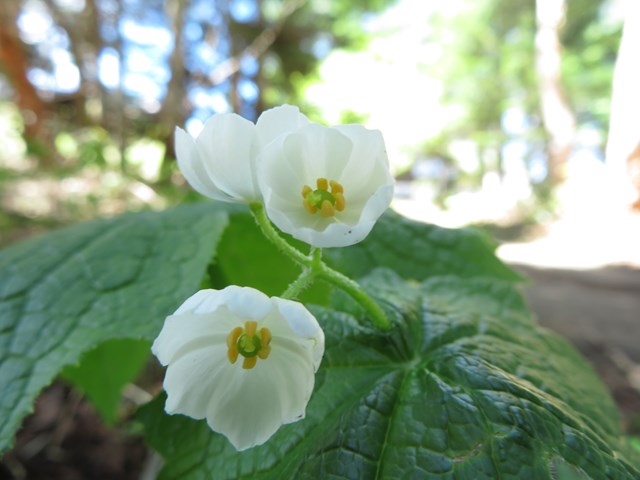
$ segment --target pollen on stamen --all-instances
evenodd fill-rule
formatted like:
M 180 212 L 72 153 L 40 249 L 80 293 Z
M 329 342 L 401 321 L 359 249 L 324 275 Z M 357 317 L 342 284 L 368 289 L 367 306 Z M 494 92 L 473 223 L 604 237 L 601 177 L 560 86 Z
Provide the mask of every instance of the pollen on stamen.
M 301 191 L 303 199 L 303 207 L 312 215 L 320 211 L 321 216 L 324 218 L 334 217 L 336 213 L 344 211 L 346 207 L 346 201 L 344 195 L 344 188 L 339 182 L 322 177 L 316 179 L 317 189 L 313 190 L 310 186 L 305 184 Z
M 321 211 L 321 215 L 326 218 L 334 216 L 335 212 L 333 205 L 327 200 L 322 201 Z
M 230 333 L 227 337 L 226 341 L 228 349 L 227 356 L 231 364 L 235 364 L 239 355 L 239 351 L 237 345 L 238 340 L 243 331 L 243 327 L 235 327 Z
M 243 369 L 250 369 L 254 368 L 257 362 L 257 356 L 253 356 L 255 357 L 245 357 L 242 366 Z
M 245 324 L 245 335 L 250 336 L 252 336 L 256 334 L 257 326 L 257 322 L 255 321 L 246 321 Z
M 303 204 L 305 208 L 309 213 L 314 214 L 317 212 L 317 208 L 312 205 L 306 198 L 303 202 Z
M 320 190 L 328 191 L 329 183 L 327 179 L 325 178 L 318 178 L 316 184 L 317 182 L 317 189 Z
M 260 331 L 261 342 L 262 346 L 261 350 L 258 353 L 258 357 L 264 360 L 267 359 L 271 351 L 271 347 L 269 346 L 271 339 L 271 335 L 270 331 L 266 328 L 262 328 Z

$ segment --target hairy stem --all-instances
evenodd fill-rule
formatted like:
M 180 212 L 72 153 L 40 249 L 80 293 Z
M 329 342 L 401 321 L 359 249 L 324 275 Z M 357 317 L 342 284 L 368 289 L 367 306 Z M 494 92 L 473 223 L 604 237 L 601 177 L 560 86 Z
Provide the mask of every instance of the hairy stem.
M 390 327 L 390 322 L 382 309 L 362 288 L 358 283 L 326 265 L 322 260 L 322 249 L 312 247 L 309 255 L 304 254 L 289 244 L 278 232 L 271 223 L 262 204 L 252 203 L 250 207 L 256 221 L 263 234 L 284 254 L 303 267 L 302 273 L 287 289 L 282 295 L 283 298 L 294 299 L 318 277 L 323 279 L 345 291 L 366 310 L 372 323 L 379 328 L 387 331 Z

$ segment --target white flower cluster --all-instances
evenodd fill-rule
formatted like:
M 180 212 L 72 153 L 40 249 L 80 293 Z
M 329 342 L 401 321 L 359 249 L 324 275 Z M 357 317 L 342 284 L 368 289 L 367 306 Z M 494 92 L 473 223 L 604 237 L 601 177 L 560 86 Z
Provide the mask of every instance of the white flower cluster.
M 210 119 L 196 140 L 178 127 L 175 138 L 178 165 L 191 186 L 205 196 L 225 202 L 262 203 L 269 218 L 279 229 L 315 247 L 344 247 L 363 240 L 389 205 L 393 194 L 393 179 L 389 172 L 387 155 L 381 134 L 358 125 L 327 127 L 312 123 L 295 107 L 285 105 L 264 112 L 255 125 L 235 114 L 219 114 Z M 185 301 L 166 321 L 151 350 L 167 369 L 164 386 L 168 396 L 165 407 L 167 413 L 181 413 L 196 419 L 205 419 L 214 431 L 224 434 L 237 450 L 242 450 L 265 443 L 281 426 L 302 419 L 314 386 L 314 378 L 324 353 L 324 334 L 314 316 L 299 302 L 268 296 L 252 288 L 231 286 L 219 290 L 201 290 Z
M 179 167 L 192 187 L 205 196 L 218 200 L 241 203 L 264 202 L 268 216 L 279 229 L 315 247 L 345 247 L 362 241 L 368 234 L 377 220 L 388 207 L 393 195 L 393 178 L 389 172 L 388 160 L 382 135 L 376 130 L 369 130 L 359 125 L 346 125 L 327 127 L 312 123 L 295 107 L 285 105 L 265 111 L 254 124 L 235 114 L 219 114 L 209 119 L 196 140 L 180 128 L 176 129 L 176 150 Z

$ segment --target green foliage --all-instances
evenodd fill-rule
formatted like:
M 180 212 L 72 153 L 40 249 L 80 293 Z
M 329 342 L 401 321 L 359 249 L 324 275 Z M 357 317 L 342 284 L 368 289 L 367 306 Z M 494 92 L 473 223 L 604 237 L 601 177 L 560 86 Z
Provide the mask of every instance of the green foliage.
M 566 341 L 534 325 L 510 284 L 490 278 L 433 277 L 426 283 L 406 282 L 391 271 L 375 271 L 363 284 L 386 307 L 396 326 L 387 334 L 360 327 L 359 322 L 338 303 L 337 310 L 317 307 L 314 311 L 326 333 L 327 349 L 305 420 L 284 427 L 264 445 L 238 454 L 224 437 L 211 432 L 206 424 L 181 416 L 164 416 L 162 395 L 139 412 L 149 443 L 163 455 L 167 463 L 160 477 L 188 479 L 287 478 L 537 478 L 632 478 L 640 473 L 615 454 L 619 434 L 615 406 L 591 369 Z M 473 296 L 475 302 L 459 305 L 451 291 Z
M 587 123 L 603 132 L 603 142 L 608 130 L 611 92 L 615 63 L 622 31 L 622 24 L 607 22 L 602 19 L 602 2 L 580 1 L 568 2 L 567 23 L 563 31 L 563 40 L 565 48 L 563 52 L 562 77 L 565 83 L 571 105 L 575 111 L 580 123 Z
M 490 131 L 490 138 L 477 138 L 482 145 L 493 145 L 502 143 L 500 122 L 503 111 L 514 104 L 528 111 L 537 107 L 535 64 L 533 41 L 535 30 L 535 4 L 527 0 L 510 1 L 506 0 L 481 0 L 470 4 L 454 18 L 435 18 L 434 26 L 445 40 L 449 54 L 444 55 L 439 66 L 445 79 L 445 99 L 464 108 L 463 116 L 450 128 L 465 138 Z
M 567 341 L 535 325 L 515 285 L 520 278 L 494 258 L 492 243 L 475 230 L 451 230 L 409 221 L 389 211 L 363 243 L 344 249 L 326 249 L 326 258 L 336 269 L 361 278 L 361 285 L 383 306 L 394 326 L 388 333 L 364 326 L 362 308 L 345 295 L 321 285 L 307 291 L 308 299 L 320 305 L 310 307 L 325 331 L 327 348 L 305 419 L 283 427 L 266 444 L 240 454 L 223 437 L 210 431 L 205 422 L 162 414 L 164 396 L 159 396 L 137 414 L 147 440 L 166 459 L 161 478 L 541 478 L 633 478 L 640 475 L 627 461 L 614 403 L 592 370 Z M 0 448 L 6 449 L 22 418 L 28 413 L 37 393 L 62 371 L 88 394 L 108 419 L 113 419 L 117 393 L 136 373 L 135 365 L 121 375 L 109 377 L 108 368 L 122 368 L 124 350 L 134 344 L 139 366 L 146 354 L 143 350 L 159 331 L 164 318 L 202 283 L 219 287 L 231 282 L 258 287 L 273 295 L 281 292 L 297 273 L 297 268 L 265 242 L 246 210 L 197 204 L 161 213 L 144 213 L 80 225 L 9 248 L 0 255 L 0 382 L 3 386 L 0 413 L 7 420 L 0 428 Z
M 521 279 L 518 275 L 503 264 L 493 255 L 494 245 L 483 233 L 473 229 L 448 229 L 409 220 L 389 210 L 365 241 L 348 248 L 327 250 L 325 255 L 333 266 L 349 276 L 356 277 L 364 276 L 376 267 L 387 267 L 393 269 L 406 279 L 422 280 L 435 275 L 455 274 L 466 277 L 485 276 L 508 281 L 516 281 Z
M 494 245 L 485 235 L 475 229 L 462 229 L 454 230 L 410 221 L 389 210 L 376 225 L 365 241 L 351 247 L 324 250 L 325 258 L 331 266 L 354 278 L 366 275 L 375 268 L 382 266 L 392 268 L 405 278 L 422 280 L 430 276 L 447 274 L 454 272 L 462 276 L 484 276 L 513 282 L 521 279 L 518 275 L 504 265 L 493 255 Z M 231 220 L 218 246 L 217 261 L 210 268 L 206 287 L 221 288 L 230 284 L 251 286 L 271 295 L 280 295 L 300 272 L 300 268 L 261 235 L 254 220 L 246 210 L 233 210 Z M 322 283 L 317 283 L 303 294 L 302 301 L 321 305 L 328 305 L 329 287 Z M 308 246 L 289 237 L 289 242 L 306 253 Z
M 265 67 L 261 72 L 265 89 L 261 92 L 265 105 L 277 105 L 283 103 L 290 103 L 305 106 L 304 110 L 308 115 L 313 110 L 307 105 L 303 93 L 308 84 L 317 79 L 317 70 L 325 53 L 315 49 L 317 42 L 326 43 L 327 51 L 334 48 L 364 50 L 372 36 L 363 27 L 363 16 L 380 12 L 395 2 L 395 0 L 381 0 L 335 1 L 316 0 L 303 3 L 301 7 L 286 19 L 279 34 L 264 61 Z M 271 22 L 281 13 L 282 1 L 266 1 L 262 3 L 262 15 Z M 265 26 L 259 24 L 254 26 L 255 31 L 252 35 L 243 34 L 245 38 L 255 38 Z
M 118 413 L 123 387 L 139 374 L 149 358 L 151 342 L 147 340 L 125 339 L 115 339 L 104 342 L 83 355 L 78 364 L 68 366 L 61 372 L 62 377 L 70 382 L 85 394 L 96 408 L 106 423 L 111 424 L 115 423 L 118 418 Z
M 77 362 L 82 353 L 109 339 L 118 338 L 153 339 L 159 330 L 165 316 L 196 290 L 227 221 L 227 214 L 205 204 L 178 208 L 164 212 L 135 214 L 75 226 L 13 246 L 0 253 L 0 382 L 3 394 L 0 398 L 0 452 L 8 447 L 23 417 L 31 411 L 35 397 L 65 366 Z M 97 392 L 88 383 L 82 382 L 81 388 Z

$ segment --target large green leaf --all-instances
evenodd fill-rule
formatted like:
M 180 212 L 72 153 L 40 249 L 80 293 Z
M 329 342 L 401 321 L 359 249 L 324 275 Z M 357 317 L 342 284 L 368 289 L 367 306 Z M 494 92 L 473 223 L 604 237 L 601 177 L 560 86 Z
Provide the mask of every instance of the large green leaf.
M 393 272 L 376 272 L 365 283 L 393 318 L 394 328 L 386 334 L 361 326 L 350 312 L 358 310 L 340 297 L 337 310 L 318 307 L 314 311 L 325 331 L 328 346 L 304 420 L 284 427 L 264 445 L 238 454 L 225 438 L 210 431 L 206 424 L 181 416 L 166 416 L 162 411 L 164 396 L 158 398 L 139 412 L 149 442 L 167 461 L 160 478 L 201 479 L 368 478 L 455 479 L 523 479 L 586 478 L 631 479 L 640 475 L 616 450 L 620 447 L 616 408 L 607 392 L 588 365 L 565 340 L 535 325 L 509 282 L 483 277 L 464 278 L 457 276 L 433 277 L 423 284 L 404 281 Z
M 480 231 L 471 228 L 449 229 L 410 220 L 390 210 L 384 215 L 364 241 L 348 248 L 325 250 L 325 256 L 329 259 L 331 264 L 353 278 L 358 278 L 366 275 L 373 269 L 380 267 L 391 268 L 404 278 L 422 280 L 435 275 L 456 275 L 464 277 L 484 276 L 509 281 L 520 281 L 521 277 L 498 260 L 493 253 L 495 249 L 493 242 Z
M 215 245 L 227 223 L 227 213 L 208 204 L 181 207 L 164 212 L 134 214 L 75 226 L 16 245 L 0 253 L 0 384 L 2 388 L 0 400 L 0 452 L 8 447 L 23 417 L 31 411 L 34 398 L 66 365 L 76 362 L 82 353 L 100 343 L 111 338 L 129 338 L 152 339 L 158 332 L 166 315 L 197 289 L 207 264 L 215 252 Z

